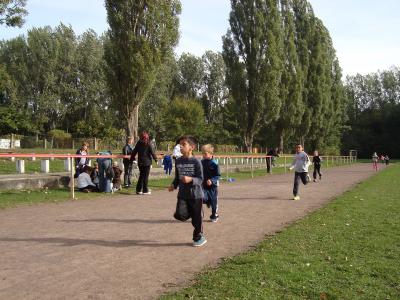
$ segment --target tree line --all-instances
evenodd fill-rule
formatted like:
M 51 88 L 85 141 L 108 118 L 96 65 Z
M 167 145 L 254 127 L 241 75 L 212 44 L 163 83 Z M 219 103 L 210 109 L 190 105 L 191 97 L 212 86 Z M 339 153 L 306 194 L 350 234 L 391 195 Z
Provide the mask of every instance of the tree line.
M 122 132 L 136 137 L 139 129 L 146 129 L 159 141 L 170 141 L 182 134 L 192 134 L 202 142 L 243 145 L 249 150 L 256 146 L 278 146 L 283 150 L 289 150 L 297 143 L 305 144 L 307 149 L 317 149 L 326 153 L 338 153 L 342 149 L 365 147 L 363 143 L 351 144 L 357 125 L 351 108 L 355 101 L 350 79 L 343 85 L 341 70 L 329 33 L 322 21 L 315 16 L 311 5 L 305 0 L 231 0 L 231 9 L 227 33 L 223 37 L 223 52 L 207 51 L 200 57 L 186 52 L 177 57 L 173 51 L 179 39 L 179 17 L 181 6 L 179 0 L 153 1 L 105 0 L 110 29 L 99 37 L 92 29 L 77 37 L 71 27 L 61 24 L 55 28 L 32 28 L 26 35 L 0 42 L 0 133 L 44 133 L 56 129 L 64 130 L 78 137 L 89 136 L 121 136 Z

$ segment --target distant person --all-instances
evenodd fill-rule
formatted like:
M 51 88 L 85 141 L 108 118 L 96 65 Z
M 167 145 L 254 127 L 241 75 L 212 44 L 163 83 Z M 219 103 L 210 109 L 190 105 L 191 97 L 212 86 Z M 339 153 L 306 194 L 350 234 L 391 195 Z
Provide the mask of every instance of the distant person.
M 372 160 L 373 168 L 374 171 L 378 171 L 378 159 L 379 159 L 377 154 L 375 151 L 372 156 Z
M 321 166 L 322 160 L 319 155 L 318 151 L 314 151 L 314 153 L 312 161 L 314 167 L 313 174 L 313 181 L 316 182 L 317 174 L 318 173 L 320 181 L 322 177 L 321 170 Z
M 385 155 L 384 159 L 385 161 L 386 166 L 389 165 L 389 161 L 390 159 L 388 155 Z
M 116 161 L 114 161 L 113 164 L 113 171 L 114 175 L 112 180 L 113 188 L 112 186 L 113 192 L 115 192 L 122 189 L 122 185 L 121 176 L 123 172 Z
M 180 148 L 182 153 L 182 156 L 176 159 L 175 172 L 175 177 L 171 185 L 168 189 L 170 192 L 179 187 L 177 209 L 180 204 L 187 209 L 188 214 L 186 219 L 191 218 L 192 226 L 194 227 L 193 236 L 193 246 L 198 247 L 203 246 L 207 241 L 203 232 L 202 222 L 203 216 L 202 205 L 204 194 L 202 187 L 203 179 L 202 163 L 192 155 L 196 145 L 195 142 L 191 137 L 184 136 L 179 139 Z M 182 221 L 184 220 L 179 217 L 175 213 L 174 217 Z
M 108 157 L 101 157 L 96 159 L 99 167 L 99 188 L 101 192 L 110 193 L 112 192 L 112 186 L 111 186 L 114 175 L 112 165 L 112 159 Z M 112 154 L 111 151 L 102 151 L 104 152 L 99 152 L 96 154 L 104 156 L 108 156 Z
M 136 161 L 136 155 L 138 155 L 138 159 L 137 163 L 139 170 L 139 178 L 136 187 L 136 194 L 141 195 L 150 195 L 151 191 L 148 188 L 148 180 L 152 163 L 152 158 L 157 164 L 157 157 L 150 143 L 148 132 L 144 131 L 140 134 L 140 138 L 133 150 L 131 156 L 131 162 Z
M 94 162 L 94 165 L 90 174 L 91 179 L 94 184 L 95 184 L 98 189 L 99 189 L 99 170 L 98 163 L 96 162 Z
M 132 167 L 132 163 L 129 158 L 123 158 L 124 174 L 124 186 L 129 188 L 132 184 L 131 185 Z M 126 137 L 126 143 L 122 150 L 122 154 L 130 157 L 133 151 L 133 147 L 132 145 L 133 139 L 132 137 L 128 137 L 127 139 Z
M 202 150 L 203 158 L 201 162 L 203 169 L 203 181 L 204 201 L 207 207 L 211 207 L 211 213 L 210 220 L 213 222 L 217 222 L 219 218 L 218 209 L 218 188 L 220 175 L 220 169 L 217 162 L 213 159 L 214 149 L 212 145 L 208 144 L 202 146 Z
M 92 181 L 89 174 L 92 172 L 92 168 L 88 166 L 84 166 L 86 167 L 83 167 L 82 171 L 79 175 L 77 181 L 77 186 L 79 190 L 80 191 L 86 193 L 92 192 L 96 192 L 99 190 L 98 189 L 94 183 Z
M 176 144 L 173 150 L 172 157 L 175 162 L 176 160 L 176 159 L 182 156 L 181 149 L 181 147 L 179 143 L 179 139 L 178 141 L 177 139 Z
M 171 175 L 173 165 L 172 162 L 172 156 L 169 154 L 165 154 L 163 158 L 162 164 L 164 168 L 165 174 L 170 175 Z
M 308 169 L 310 162 L 310 160 L 308 156 L 303 150 L 303 146 L 301 145 L 297 145 L 296 148 L 296 153 L 293 161 L 290 167 L 289 168 L 290 170 L 295 169 L 295 173 L 293 191 L 293 196 L 294 196 L 293 200 L 300 200 L 299 193 L 299 181 L 301 180 L 304 185 L 306 185 L 310 180 L 310 178 L 308 174 Z
M 76 179 L 83 170 L 83 168 L 89 164 L 89 158 L 85 157 L 78 157 L 76 158 L 75 159 L 75 176 L 74 176 Z M 89 143 L 85 142 L 84 142 L 80 148 L 76 151 L 76 155 L 78 155 L 85 156 L 89 154 L 89 149 L 88 151 Z
M 279 157 L 279 152 L 278 148 L 272 148 L 267 152 L 267 156 L 271 156 L 266 158 L 267 166 L 267 173 L 270 173 L 271 171 L 271 167 L 273 167 L 275 166 L 276 158 Z

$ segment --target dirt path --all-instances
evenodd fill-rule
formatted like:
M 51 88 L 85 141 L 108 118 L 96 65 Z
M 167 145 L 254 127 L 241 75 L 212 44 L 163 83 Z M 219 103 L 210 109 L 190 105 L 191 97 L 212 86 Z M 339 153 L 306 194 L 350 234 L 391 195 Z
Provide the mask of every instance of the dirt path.
M 220 190 L 220 223 L 205 222 L 204 227 L 208 242 L 203 248 L 191 247 L 192 224 L 178 222 L 172 219 L 177 194 L 159 191 L 150 196 L 122 195 L 111 198 L 88 201 L 71 201 L 60 204 L 46 204 L 0 211 L 0 299 L 153 299 L 165 292 L 183 285 L 205 266 L 218 263 L 222 257 L 232 256 L 246 250 L 259 241 L 267 234 L 281 229 L 287 224 L 320 207 L 336 196 L 373 174 L 369 163 L 324 170 L 323 181 L 300 187 L 301 201 L 290 201 L 293 174 L 276 175 L 221 185 Z M 209 210 L 204 215 L 209 217 Z

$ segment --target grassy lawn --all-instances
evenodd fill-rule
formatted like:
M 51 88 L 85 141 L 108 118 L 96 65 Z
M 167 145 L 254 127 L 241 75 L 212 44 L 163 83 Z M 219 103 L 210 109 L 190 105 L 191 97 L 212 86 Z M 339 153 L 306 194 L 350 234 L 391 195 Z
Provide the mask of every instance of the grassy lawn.
M 389 168 L 359 185 L 351 191 L 347 192 L 325 207 L 292 225 L 276 235 L 268 237 L 253 250 L 239 256 L 227 259 L 216 269 L 203 271 L 195 280 L 194 285 L 175 294 L 165 295 L 160 299 L 373 299 L 400 299 L 400 187 L 398 179 L 400 175 L 400 166 L 396 165 Z

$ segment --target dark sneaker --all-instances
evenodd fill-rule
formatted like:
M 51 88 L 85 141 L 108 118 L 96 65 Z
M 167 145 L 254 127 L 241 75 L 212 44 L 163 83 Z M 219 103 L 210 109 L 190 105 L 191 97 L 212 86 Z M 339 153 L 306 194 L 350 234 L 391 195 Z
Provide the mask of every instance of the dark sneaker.
M 219 218 L 219 215 L 215 215 L 217 216 L 210 216 L 211 223 L 212 222 L 217 222 Z
M 201 235 L 201 238 L 198 240 L 193 242 L 193 246 L 196 247 L 200 247 L 204 245 L 207 241 L 204 235 Z

